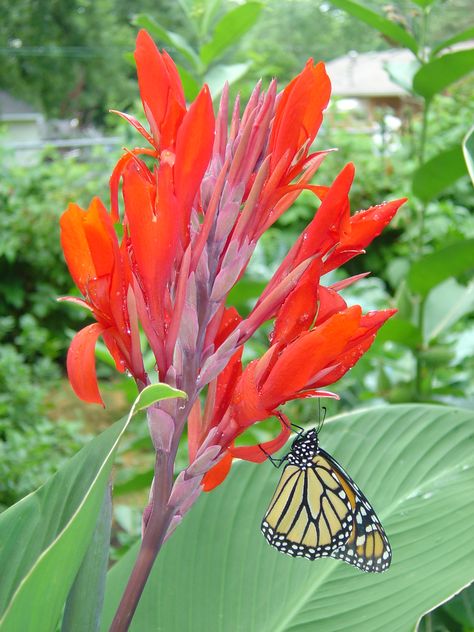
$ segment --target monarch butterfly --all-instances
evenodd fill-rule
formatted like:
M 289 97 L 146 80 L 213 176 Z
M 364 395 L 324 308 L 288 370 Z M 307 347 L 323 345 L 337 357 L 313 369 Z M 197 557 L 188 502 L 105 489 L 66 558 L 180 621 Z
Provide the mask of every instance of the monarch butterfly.
M 301 430 L 293 442 L 290 452 L 282 460 L 270 459 L 278 467 L 285 461 L 288 461 L 262 523 L 261 529 L 266 540 L 278 550 L 294 557 L 304 557 L 311 560 L 323 557 L 331 557 L 342 560 L 366 572 L 383 572 L 389 567 L 391 560 L 391 548 L 384 530 L 373 509 L 359 488 L 332 456 L 319 447 L 318 430 L 313 428 L 307 431 Z

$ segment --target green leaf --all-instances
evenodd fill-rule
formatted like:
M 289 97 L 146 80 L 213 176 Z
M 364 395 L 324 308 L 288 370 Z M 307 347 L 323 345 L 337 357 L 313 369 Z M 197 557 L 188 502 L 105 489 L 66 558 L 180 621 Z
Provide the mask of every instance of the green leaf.
M 108 565 L 111 528 L 112 520 L 112 504 L 111 485 L 109 484 L 106 488 L 102 505 L 92 539 L 68 597 L 63 618 L 61 632 L 73 632 L 77 630 L 83 630 L 89 632 L 96 632 L 100 627 L 100 621 L 103 604 L 106 577 Z
M 226 49 L 232 45 L 237 43 L 240 39 L 256 22 L 262 9 L 262 5 L 257 2 L 248 2 L 231 10 L 219 20 L 215 28 L 211 41 L 206 44 L 201 48 L 200 55 L 202 62 L 207 66 L 212 62 L 219 58 Z
M 118 496 L 135 492 L 138 490 L 149 489 L 154 475 L 154 470 L 148 470 L 136 474 L 128 479 L 114 485 L 114 495 Z
M 474 282 L 467 286 L 460 285 L 453 278 L 448 280 L 434 288 L 430 293 L 425 301 L 423 313 L 423 338 L 426 344 L 433 340 L 458 321 L 464 316 L 470 313 L 474 310 Z
M 201 38 L 204 38 L 210 29 L 210 25 L 213 20 L 221 7 L 222 3 L 222 0 L 205 0 L 203 7 L 204 10 L 203 13 L 200 26 L 200 32 Z
M 426 162 L 414 172 L 412 183 L 412 188 L 415 195 L 423 201 L 427 202 L 436 197 L 445 189 L 455 183 L 458 179 L 466 174 L 466 165 L 464 159 L 462 150 L 459 145 L 443 151 Z
M 401 344 L 410 348 L 415 348 L 422 343 L 421 331 L 412 323 L 399 317 L 395 317 L 386 322 L 377 335 L 377 341 L 380 342 L 392 341 Z
M 157 38 L 162 42 L 172 47 L 190 62 L 196 71 L 201 72 L 202 66 L 199 57 L 196 52 L 183 37 L 179 34 L 165 29 L 161 26 L 151 17 L 145 14 L 139 14 L 134 18 L 133 23 L 138 26 L 147 30 L 152 35 Z
M 442 50 L 451 46 L 457 43 L 474 39 L 474 26 L 467 29 L 448 39 L 441 42 L 436 46 L 432 49 L 431 53 L 432 57 Z
M 443 607 L 453 619 L 462 625 L 468 630 L 474 629 L 474 584 L 471 584 L 468 588 L 464 589 L 460 594 L 456 595 L 453 599 L 443 606 Z
M 115 424 L 89 443 L 69 461 L 42 487 L 5 511 L 0 517 L 0 567 L 3 571 L 0 586 L 0 630 L 6 632 L 55 632 L 67 596 L 83 560 L 92 538 L 119 442 L 135 411 L 166 397 L 174 397 L 181 392 L 161 384 L 146 387 L 135 402 L 127 418 Z
M 425 8 L 429 6 L 435 2 L 435 0 L 413 0 L 414 3 L 423 8 Z
M 472 411 L 429 405 L 404 405 L 371 409 L 343 415 L 326 422 L 321 435 L 322 446 L 340 461 L 371 501 L 384 525 L 393 548 L 393 566 L 383 575 L 366 574 L 340 561 L 324 559 L 312 563 L 280 554 L 266 543 L 260 532 L 260 523 L 280 476 L 269 464 L 238 463 L 222 486 L 201 498 L 166 544 L 153 569 L 130 629 L 135 632 L 170 630 L 253 632 L 332 632 L 350 630 L 397 632 L 413 630 L 421 616 L 448 598 L 474 578 L 474 449 L 474 427 Z M 136 546 L 109 572 L 102 629 L 107 630 L 137 552 Z
M 408 282 L 410 287 L 413 291 L 422 295 L 426 296 L 431 289 L 437 285 L 450 277 L 456 277 L 474 268 L 474 239 L 470 239 L 457 242 L 440 250 L 424 256 L 412 265 L 408 277 Z
M 472 181 L 474 186 L 474 125 L 469 131 L 465 137 L 463 141 L 463 153 L 467 168 Z
M 146 387 L 141 391 L 134 404 L 131 414 L 147 408 L 153 404 L 161 400 L 175 398 L 188 398 L 185 392 L 174 388 L 164 383 L 158 383 Z
M 231 85 L 245 75 L 250 66 L 249 62 L 230 65 L 221 65 L 213 66 L 205 75 L 204 79 L 207 84 L 214 99 L 220 95 L 226 81 Z
M 126 420 L 117 423 L 93 440 L 61 468 L 53 478 L 41 488 L 4 512 L 0 517 L 0 566 L 3 570 L 0 588 L 0 629 L 4 632 L 53 632 L 56 628 L 64 603 L 91 540 L 114 459 L 119 440 L 127 424 Z
M 437 58 L 422 66 L 419 71 L 415 74 L 413 81 L 413 87 L 416 93 L 422 96 L 426 99 L 430 99 L 434 96 L 442 91 L 451 84 L 474 70 L 474 49 L 469 49 L 450 53 Z
M 200 90 L 200 86 L 192 74 L 186 70 L 183 66 L 177 65 L 183 88 L 186 100 L 189 102 L 193 101 L 197 96 Z
M 416 58 L 408 62 L 398 62 L 394 61 L 386 63 L 384 66 L 392 81 L 401 87 L 409 93 L 413 93 L 413 78 L 420 67 L 420 63 Z
M 371 27 L 377 30 L 382 34 L 404 46 L 412 51 L 416 55 L 418 51 L 418 44 L 414 37 L 407 31 L 399 25 L 371 10 L 351 0 L 330 0 L 333 5 L 345 11 Z

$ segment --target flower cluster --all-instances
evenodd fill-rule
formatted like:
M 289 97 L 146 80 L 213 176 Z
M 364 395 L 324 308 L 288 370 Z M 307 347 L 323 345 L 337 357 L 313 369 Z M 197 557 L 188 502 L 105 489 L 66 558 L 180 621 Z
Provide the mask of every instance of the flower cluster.
M 97 339 L 101 335 L 119 370 L 129 372 L 141 389 L 152 380 L 143 363 L 143 339 L 153 352 L 159 380 L 186 391 L 188 398 L 185 406 L 169 399 L 149 410 L 149 425 L 155 449 L 174 457 L 184 427 L 187 422 L 190 465 L 178 478 L 169 500 L 179 518 L 202 488 L 210 490 L 224 479 L 234 457 L 262 462 L 266 454 L 258 447 L 234 447 L 234 440 L 252 424 L 275 414 L 280 406 L 293 398 L 335 396 L 325 389 L 343 376 L 369 348 L 379 327 L 394 313 L 394 309 L 364 313 L 358 305 L 348 307 L 339 291 L 359 278 L 353 277 L 327 287 L 321 283 L 322 276 L 359 254 L 385 228 L 404 200 L 384 203 L 354 214 L 350 214 L 349 193 L 354 176 L 354 165 L 348 164 L 329 187 L 311 185 L 311 180 L 328 152 L 311 150 L 330 96 L 330 82 L 323 64 L 310 61 L 280 94 L 273 80 L 265 92 L 258 83 L 242 113 L 238 97 L 230 108 L 228 89 L 224 89 L 216 116 L 207 86 L 188 107 L 176 67 L 166 52 L 159 52 L 146 31 L 138 34 L 136 53 L 139 86 L 148 129 L 132 116 L 121 114 L 145 139 L 149 146 L 125 152 L 112 173 L 110 210 L 96 198 L 86 211 L 72 203 L 61 218 L 61 238 L 66 261 L 83 299 L 70 299 L 90 309 L 96 321 L 75 335 L 68 354 L 68 373 L 76 394 L 87 402 L 102 402 L 96 381 L 94 350 Z M 315 215 L 288 253 L 247 318 L 242 318 L 234 307 L 225 305 L 229 292 L 243 274 L 261 235 L 288 209 L 303 189 L 313 191 Z M 262 324 L 270 320 L 274 322 L 267 353 L 243 367 L 242 346 Z M 269 455 L 281 447 L 290 433 L 281 415 L 279 436 L 262 446 Z M 206 386 L 205 402 L 199 398 Z

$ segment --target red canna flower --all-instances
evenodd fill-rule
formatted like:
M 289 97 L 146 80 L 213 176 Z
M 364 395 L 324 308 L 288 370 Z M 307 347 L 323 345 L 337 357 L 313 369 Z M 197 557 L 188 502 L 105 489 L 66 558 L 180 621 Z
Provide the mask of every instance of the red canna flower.
M 121 114 L 143 137 L 150 146 L 125 152 L 112 173 L 110 212 L 96 198 L 86 212 L 72 203 L 61 219 L 62 243 L 69 270 L 84 299 L 71 299 L 88 307 L 97 321 L 76 334 L 68 355 L 68 370 L 73 389 L 85 401 L 101 402 L 94 367 L 94 344 L 101 335 L 120 370 L 128 370 L 141 389 L 154 378 L 143 367 L 139 332 L 143 333 L 154 355 L 159 380 L 185 390 L 189 397 L 184 408 L 171 399 L 149 408 L 148 419 L 158 463 L 149 505 L 144 514 L 144 539 L 155 537 L 159 511 L 168 517 L 160 526 L 170 533 L 203 489 L 209 490 L 224 480 L 234 457 L 263 462 L 265 455 L 259 446 L 235 447 L 235 439 L 251 424 L 275 415 L 282 426 L 277 437 L 262 446 L 270 455 L 284 444 L 290 431 L 278 408 L 289 400 L 304 397 L 338 397 L 325 389 L 342 377 L 369 348 L 379 328 L 395 311 L 390 309 L 363 314 L 359 305 L 348 306 L 338 292 L 364 274 L 326 287 L 320 277 L 358 255 L 385 228 L 404 200 L 385 203 L 351 215 L 348 195 L 354 176 L 353 164 L 347 165 L 328 188 L 309 183 L 328 152 L 311 150 L 330 96 L 330 83 L 323 64 L 310 61 L 279 95 L 274 80 L 265 92 L 258 83 L 241 115 L 238 97 L 229 120 L 229 89 L 224 89 L 216 117 L 206 85 L 191 105 L 186 104 L 176 68 L 168 54 L 159 52 L 146 31 L 139 32 L 135 54 L 139 85 L 147 127 L 129 115 Z M 315 193 L 315 215 L 275 272 L 249 316 L 243 319 L 233 307 L 225 306 L 229 292 L 243 274 L 260 237 L 285 212 L 304 188 Z M 263 356 L 242 366 L 243 345 L 264 322 L 274 321 L 268 349 Z M 172 470 L 178 444 L 187 422 L 190 464 L 174 483 L 163 474 Z

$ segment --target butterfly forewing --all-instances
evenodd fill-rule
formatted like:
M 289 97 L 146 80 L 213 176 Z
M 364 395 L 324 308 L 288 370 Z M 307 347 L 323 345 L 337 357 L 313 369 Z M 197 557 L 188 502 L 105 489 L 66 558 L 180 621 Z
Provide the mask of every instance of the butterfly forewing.
M 269 543 L 280 551 L 293 556 L 301 556 L 312 560 L 329 556 L 345 561 L 366 572 L 380 572 L 388 568 L 391 560 L 391 549 L 382 526 L 370 504 L 357 486 L 338 463 L 326 452 L 319 448 L 316 430 L 310 430 L 297 438 L 288 457 L 288 461 L 262 523 L 262 532 Z

